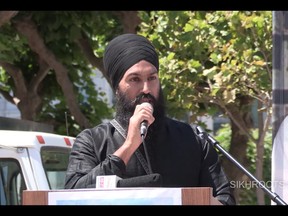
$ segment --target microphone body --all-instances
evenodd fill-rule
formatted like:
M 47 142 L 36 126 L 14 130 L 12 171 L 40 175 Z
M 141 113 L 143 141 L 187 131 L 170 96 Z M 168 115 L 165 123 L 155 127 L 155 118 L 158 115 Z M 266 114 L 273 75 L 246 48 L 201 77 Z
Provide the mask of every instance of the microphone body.
M 141 136 L 146 136 L 148 128 L 148 122 L 145 120 L 141 123 L 140 128 L 140 132 Z
M 145 137 L 147 133 L 148 128 L 148 124 L 147 120 L 145 120 L 141 123 L 140 128 L 140 132 L 141 136 L 144 136 Z M 154 110 L 153 111 L 153 107 L 150 103 L 146 102 L 143 102 L 142 105 L 151 107 L 152 109 L 152 114 Z

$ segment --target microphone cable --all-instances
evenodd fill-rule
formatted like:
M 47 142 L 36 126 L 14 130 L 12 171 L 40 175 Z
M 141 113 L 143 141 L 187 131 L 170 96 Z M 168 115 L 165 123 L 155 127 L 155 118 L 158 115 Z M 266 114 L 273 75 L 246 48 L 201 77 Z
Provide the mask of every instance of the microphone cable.
M 144 135 L 141 135 L 143 147 L 144 147 L 144 151 L 148 167 L 149 173 L 146 174 L 153 174 L 153 172 L 151 166 L 150 158 L 149 157 L 147 148 L 145 140 Z

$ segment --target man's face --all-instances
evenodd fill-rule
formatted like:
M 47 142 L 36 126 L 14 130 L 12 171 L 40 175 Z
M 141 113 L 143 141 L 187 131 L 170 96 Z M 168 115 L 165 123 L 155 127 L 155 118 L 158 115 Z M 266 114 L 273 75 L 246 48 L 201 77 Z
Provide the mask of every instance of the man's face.
M 153 117 L 160 119 L 165 114 L 164 99 L 160 84 L 157 70 L 155 66 L 146 61 L 143 60 L 128 69 L 119 83 L 116 93 L 116 98 L 117 100 L 116 105 L 116 109 L 118 120 L 122 121 L 123 126 L 128 126 L 129 118 L 132 116 L 135 109 L 136 105 L 144 102 L 148 102 L 152 104 L 154 108 Z
M 158 72 L 154 65 L 144 60 L 142 60 L 131 67 L 127 70 L 120 81 L 117 89 L 116 94 L 120 93 L 125 95 L 127 99 L 135 103 L 134 105 L 143 103 L 144 102 L 148 102 L 154 105 L 153 98 L 157 100 L 159 96 L 160 83 L 159 81 Z M 154 98 L 148 97 L 136 98 L 142 95 L 150 95 Z

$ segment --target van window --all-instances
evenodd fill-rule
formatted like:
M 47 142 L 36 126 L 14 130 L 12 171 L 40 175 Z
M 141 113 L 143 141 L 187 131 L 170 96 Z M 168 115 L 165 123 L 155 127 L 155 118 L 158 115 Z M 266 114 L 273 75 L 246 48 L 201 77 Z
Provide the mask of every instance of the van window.
M 42 162 L 48 181 L 51 190 L 52 189 L 64 189 L 66 172 L 69 160 L 69 157 L 71 149 L 69 148 L 59 147 L 43 146 L 41 149 L 41 158 Z
M 0 161 L 0 205 L 21 205 L 22 203 L 22 190 L 26 190 L 26 186 L 20 166 L 19 162 L 17 160 L 9 158 L 10 159 L 1 158 Z

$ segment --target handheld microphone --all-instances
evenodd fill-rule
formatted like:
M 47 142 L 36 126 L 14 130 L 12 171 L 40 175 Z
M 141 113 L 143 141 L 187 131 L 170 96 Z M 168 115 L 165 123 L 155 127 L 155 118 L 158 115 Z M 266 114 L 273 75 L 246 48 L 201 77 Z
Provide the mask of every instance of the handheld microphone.
M 141 123 L 140 128 L 140 132 L 141 136 L 144 136 L 145 138 L 148 128 L 148 124 L 147 120 L 145 120 Z M 145 106 L 150 106 L 152 109 L 152 114 L 154 110 L 152 105 L 151 104 L 147 102 L 145 102 L 141 103 Z

